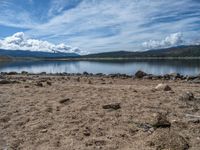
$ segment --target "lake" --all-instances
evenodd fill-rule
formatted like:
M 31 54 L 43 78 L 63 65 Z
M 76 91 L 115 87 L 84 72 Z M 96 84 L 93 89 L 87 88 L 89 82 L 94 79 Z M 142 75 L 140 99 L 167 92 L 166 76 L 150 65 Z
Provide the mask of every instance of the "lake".
M 111 60 L 108 61 L 27 61 L 5 62 L 0 62 L 0 72 L 9 72 L 13 71 L 17 72 L 26 71 L 32 73 L 38 73 L 42 72 L 53 73 L 64 73 L 62 72 L 71 73 L 82 73 L 85 71 L 89 73 L 101 73 L 108 74 L 117 73 L 133 75 L 136 71 L 141 70 L 142 70 L 148 73 L 157 75 L 161 75 L 169 73 L 179 73 L 185 75 L 196 75 L 200 74 L 200 60 L 117 60 L 109 61 Z

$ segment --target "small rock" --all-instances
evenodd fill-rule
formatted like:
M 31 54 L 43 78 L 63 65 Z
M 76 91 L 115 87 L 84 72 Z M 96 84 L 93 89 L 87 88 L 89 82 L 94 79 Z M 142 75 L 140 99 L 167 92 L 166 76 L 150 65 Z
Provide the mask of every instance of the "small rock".
M 172 131 L 160 129 L 161 130 L 158 130 L 152 134 L 150 138 L 151 140 L 151 145 L 149 145 L 153 147 L 157 150 L 188 150 L 189 148 L 189 144 L 187 140 L 182 136 L 176 132 L 174 131 Z
M 45 133 L 49 130 L 46 129 L 43 129 L 42 128 L 41 133 Z
M 121 108 L 120 103 L 112 103 L 114 104 L 110 104 L 104 105 L 101 107 L 104 109 L 111 109 L 116 110 Z
M 166 80 L 169 80 L 170 79 L 170 75 L 169 74 L 165 74 L 164 76 L 163 74 L 163 78 Z
M 29 73 L 25 71 L 22 71 L 21 74 L 23 75 L 27 75 Z
M 135 75 L 136 78 L 144 78 L 142 77 L 147 76 L 147 73 L 144 72 L 139 70 L 139 71 L 136 72 Z
M 2 79 L 1 81 L 0 79 L 0 84 L 11 84 L 15 82 L 16 81 L 5 80 L 7 79 Z
M 191 83 L 200 84 L 200 79 L 198 78 L 195 79 L 190 81 Z
M 188 92 L 182 94 L 179 99 L 185 101 L 190 101 L 195 100 L 194 94 L 193 93 L 188 91 Z
M 47 112 L 52 113 L 53 112 L 53 108 L 52 107 L 48 107 L 44 110 Z
M 88 84 L 92 84 L 92 81 L 90 80 L 89 79 Z
M 78 83 L 79 81 L 80 83 L 80 77 L 79 77 L 76 79 Z
M 65 99 L 63 99 L 58 102 L 61 104 L 63 104 L 71 100 L 68 98 Z
M 36 86 L 41 87 L 43 87 L 44 86 L 42 82 L 38 82 L 37 84 L 36 82 Z
M 3 116 L 0 118 L 0 122 L 4 122 L 4 123 L 9 121 L 10 119 L 10 117 L 8 116 Z
M 172 90 L 170 86 L 166 84 L 159 84 L 154 88 L 157 90 L 170 91 Z
M 89 75 L 89 73 L 87 72 L 83 72 L 83 75 Z
M 18 73 L 16 72 L 9 72 L 8 75 L 16 75 Z
M 144 132 L 148 132 L 149 130 L 153 128 L 153 126 L 148 123 L 140 123 L 142 124 L 138 124 L 137 127 L 143 129 Z
M 49 81 L 45 82 L 47 83 L 47 85 L 51 86 L 53 84 Z
M 161 113 L 157 113 L 159 114 L 155 114 L 157 115 L 155 116 L 154 121 L 152 125 L 154 128 L 170 128 L 171 127 L 171 123 L 167 120 L 167 116 Z
M 87 126 L 83 132 L 84 135 L 86 136 L 90 136 L 91 135 L 90 132 L 91 132 L 89 128 Z
M 171 79 L 174 79 L 181 78 L 181 75 L 178 73 L 172 73 L 170 74 L 169 74 Z
M 152 79 L 152 76 L 148 75 L 147 75 L 142 78 L 144 79 Z
M 186 79 L 188 81 L 198 79 L 198 77 L 196 76 L 187 76 Z
M 40 75 L 46 75 L 46 72 L 41 72 Z

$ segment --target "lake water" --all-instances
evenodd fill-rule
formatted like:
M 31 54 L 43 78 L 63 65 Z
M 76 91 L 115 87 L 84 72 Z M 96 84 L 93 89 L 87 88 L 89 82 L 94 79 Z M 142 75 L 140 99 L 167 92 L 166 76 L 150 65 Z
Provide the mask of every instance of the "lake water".
M 132 75 L 133 74 L 138 70 L 142 70 L 148 73 L 159 75 L 176 72 L 185 75 L 195 75 L 200 74 L 200 60 L 120 60 L 114 61 L 28 61 L 24 62 L 20 61 L 16 62 L 0 62 L 0 72 L 9 72 L 13 71 L 17 72 L 26 71 L 32 73 L 38 73 L 42 72 L 53 73 L 64 73 L 62 72 L 71 73 L 82 73 L 85 71 L 89 73 L 102 73 L 106 74 L 119 73 Z

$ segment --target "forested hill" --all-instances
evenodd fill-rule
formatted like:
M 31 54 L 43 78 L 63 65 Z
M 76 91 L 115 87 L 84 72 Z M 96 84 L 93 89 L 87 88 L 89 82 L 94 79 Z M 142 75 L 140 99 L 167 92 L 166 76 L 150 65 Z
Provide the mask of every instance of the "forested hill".
M 182 46 L 169 48 L 163 49 L 151 50 L 140 52 L 121 51 L 109 52 L 93 54 L 82 56 L 84 58 L 127 58 L 144 57 L 200 57 L 200 45 L 194 45 L 192 46 Z

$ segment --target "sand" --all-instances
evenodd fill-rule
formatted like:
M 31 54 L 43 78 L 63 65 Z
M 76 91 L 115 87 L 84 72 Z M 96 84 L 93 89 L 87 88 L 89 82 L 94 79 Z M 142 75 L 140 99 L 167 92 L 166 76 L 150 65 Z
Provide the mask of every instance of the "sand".
M 26 150 L 94 150 L 98 149 L 107 150 L 157 150 L 161 149 L 180 150 L 185 149 L 196 150 L 200 150 L 200 122 L 198 116 L 200 116 L 200 84 L 189 83 L 185 81 L 179 80 L 172 81 L 124 78 L 95 77 L 75 76 L 29 75 L 5 75 L 4 78 L 18 82 L 13 82 L 9 84 L 0 84 L 0 149 L 5 150 L 9 149 Z M 170 127 L 161 127 L 155 128 L 153 125 L 158 114 L 163 114 L 171 125 Z M 195 99 L 187 101 L 181 100 L 180 97 L 188 91 L 194 93 Z M 172 88 L 168 91 L 154 89 L 159 83 L 164 83 Z

